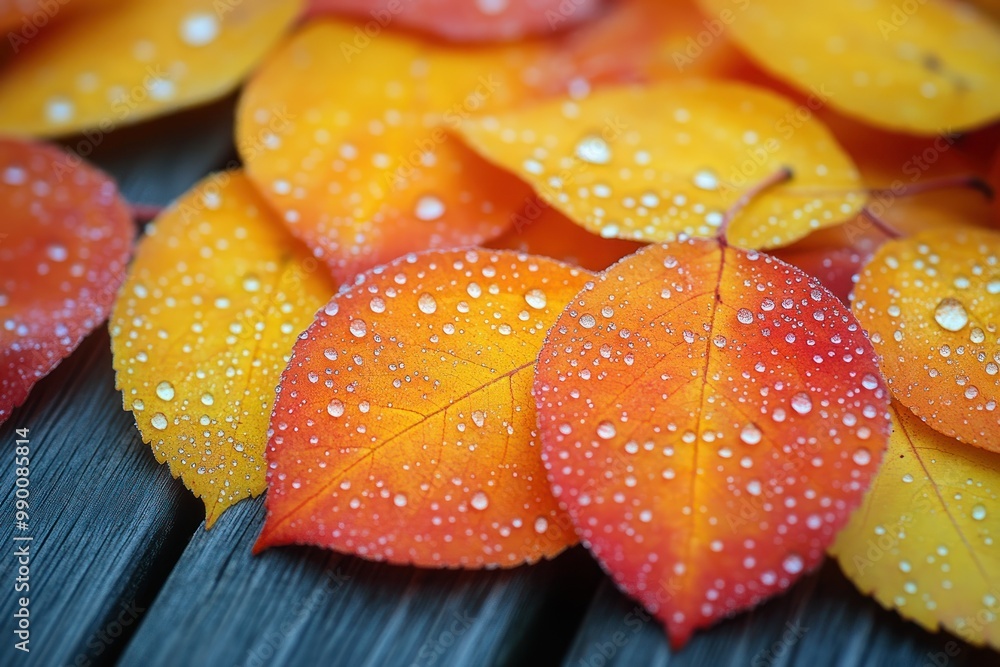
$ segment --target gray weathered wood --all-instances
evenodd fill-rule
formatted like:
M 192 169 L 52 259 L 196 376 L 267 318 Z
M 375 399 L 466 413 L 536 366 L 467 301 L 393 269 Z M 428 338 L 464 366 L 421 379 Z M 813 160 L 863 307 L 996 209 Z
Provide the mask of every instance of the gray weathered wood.
M 599 576 L 597 568 L 579 548 L 552 562 L 506 571 L 434 571 L 372 563 L 322 550 L 293 547 L 272 549 L 254 557 L 249 552 L 264 520 L 261 500 L 244 502 L 225 514 L 210 531 L 198 530 L 124 654 L 120 664 L 148 667 L 175 665 L 350 665 L 354 666 L 522 664 L 529 657 L 548 656 L 549 664 L 556 662 L 564 647 L 560 633 L 570 632 Z
M 121 651 L 119 636 L 135 628 L 115 625 L 124 605 L 146 606 L 197 522 L 197 506 L 150 454 L 148 447 L 141 442 L 130 415 L 122 411 L 120 394 L 114 390 L 108 336 L 104 330 L 96 332 L 70 359 L 43 381 L 0 430 L 0 445 L 4 454 L 2 499 L 6 520 L 0 523 L 0 537 L 6 554 L 13 553 L 14 452 L 15 428 L 30 427 L 30 531 L 17 533 L 32 535 L 29 590 L 31 620 L 30 665 L 79 665 Z M 12 665 L 25 656 L 14 648 L 11 633 L 15 599 L 10 591 L 2 597 L 3 640 L 0 644 L 0 664 Z M 14 558 L 4 557 L 0 579 L 8 592 L 14 587 Z M 129 613 L 121 621 L 132 620 Z
M 573 644 L 562 662 L 563 667 L 631 667 L 635 666 L 682 667 L 699 665 L 769 667 L 804 665 L 808 667 L 866 667 L 895 666 L 934 667 L 934 659 L 945 660 L 935 667 L 980 667 L 1000 664 L 1000 657 L 994 652 L 973 647 L 946 633 L 930 634 L 858 593 L 839 571 L 835 563 L 829 562 L 817 573 L 806 577 L 784 595 L 771 600 L 756 609 L 698 633 L 682 651 L 671 652 L 662 628 L 654 618 L 645 623 L 646 614 L 606 579 L 592 601 Z

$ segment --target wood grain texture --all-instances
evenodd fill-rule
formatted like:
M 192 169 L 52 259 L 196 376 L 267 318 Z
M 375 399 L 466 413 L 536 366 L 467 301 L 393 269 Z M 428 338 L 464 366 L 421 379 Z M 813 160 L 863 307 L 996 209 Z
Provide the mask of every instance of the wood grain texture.
M 221 517 L 211 531 L 198 530 L 121 659 L 121 664 L 148 667 L 176 665 L 350 665 L 354 667 L 392 665 L 453 665 L 557 664 L 600 575 L 595 565 L 580 548 L 569 551 L 556 560 L 532 567 L 503 571 L 434 571 L 372 563 L 322 550 L 297 547 L 271 549 L 256 557 L 249 554 L 263 521 L 262 501 L 244 501 Z
M 94 333 L 74 355 L 38 385 L 28 400 L 0 430 L 0 445 L 8 459 L 3 466 L 2 499 L 6 520 L 0 523 L 0 542 L 12 553 L 15 428 L 30 427 L 30 531 L 31 537 L 30 608 L 32 624 L 30 665 L 81 665 L 98 658 L 108 658 L 124 647 L 121 640 L 135 625 L 114 626 L 125 606 L 146 607 L 199 520 L 198 507 L 155 460 L 140 440 L 130 415 L 122 411 L 120 394 L 114 390 L 108 335 L 102 330 Z M 0 643 L 0 665 L 13 665 L 27 657 L 15 650 L 9 636 L 16 597 L 10 593 L 3 595 L 0 617 L 5 619 L 4 641 Z M 5 588 L 14 584 L 14 557 L 3 558 L 2 579 Z M 123 623 L 135 614 L 124 614 Z
M 858 593 L 833 562 L 827 562 L 820 571 L 804 578 L 787 593 L 695 636 L 683 650 L 672 653 L 660 625 L 605 578 L 588 609 L 571 648 L 562 661 L 563 667 L 631 667 L 640 665 L 654 667 L 684 667 L 704 665 L 723 667 L 779 667 L 795 665 L 810 667 L 986 667 L 1000 665 L 1000 656 L 989 650 L 975 648 L 946 633 L 927 633 Z

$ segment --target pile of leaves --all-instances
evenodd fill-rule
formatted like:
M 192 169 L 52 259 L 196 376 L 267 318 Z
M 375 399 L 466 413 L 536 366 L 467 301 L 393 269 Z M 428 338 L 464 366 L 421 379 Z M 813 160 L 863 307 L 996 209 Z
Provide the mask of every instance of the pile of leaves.
M 622 588 L 659 618 L 678 648 L 695 632 L 787 588 L 831 553 L 861 590 L 930 630 L 942 626 L 972 643 L 1000 648 L 1000 231 L 991 185 L 1000 185 L 1000 30 L 990 3 L 854 1 L 821 4 L 776 0 L 609 0 L 403 1 L 376 8 L 359 1 L 90 0 L 66 6 L 44 1 L 0 4 L 0 25 L 12 35 L 0 76 L 0 422 L 93 329 L 109 318 L 117 383 L 145 441 L 206 507 L 206 528 L 234 503 L 267 490 L 267 518 L 256 547 L 311 543 L 375 560 L 431 567 L 512 567 L 552 557 L 580 540 Z M 225 95 L 245 80 L 236 111 L 236 143 L 244 168 L 211 175 L 155 217 L 134 249 L 134 210 L 84 157 L 112 129 Z M 37 141 L 71 134 L 72 154 Z

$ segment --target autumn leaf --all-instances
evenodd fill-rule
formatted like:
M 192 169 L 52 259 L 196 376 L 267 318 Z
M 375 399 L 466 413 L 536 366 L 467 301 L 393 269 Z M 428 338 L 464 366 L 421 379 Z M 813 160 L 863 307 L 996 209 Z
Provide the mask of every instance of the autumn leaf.
M 230 92 L 275 43 L 299 13 L 300 0 L 243 0 L 225 3 L 213 0 L 128 0 L 93 9 L 80 9 L 46 27 L 44 31 L 30 39 L 11 32 L 16 55 L 0 65 L 0 133 L 43 136 L 64 135 L 93 128 L 100 134 L 87 138 L 93 143 L 112 129 L 221 97 Z
M 734 248 L 716 240 L 691 240 L 644 248 L 610 268 L 575 297 L 553 327 L 539 357 L 535 387 L 544 458 L 555 495 L 568 510 L 583 541 L 619 585 L 665 624 L 673 646 L 682 647 L 694 631 L 753 605 L 782 590 L 821 562 L 825 550 L 859 503 L 880 460 L 889 431 L 888 398 L 871 347 L 849 310 L 810 276 L 762 253 Z
M 260 494 L 265 488 L 264 452 L 267 426 L 278 378 L 297 334 L 307 326 L 315 312 L 336 289 L 324 270 L 284 229 L 241 172 L 224 172 L 205 179 L 160 216 L 149 228 L 115 306 L 111 322 L 114 365 L 126 409 L 131 409 L 144 440 L 151 444 L 155 456 L 206 504 L 206 527 L 210 527 L 223 511 L 242 498 Z
M 829 551 L 837 558 L 845 574 L 867 595 L 873 595 L 878 602 L 933 632 L 942 626 L 970 643 L 1000 648 L 1000 543 L 995 541 L 995 518 L 1000 510 L 1000 455 L 962 444 L 928 427 L 896 402 L 892 408 L 894 426 L 885 462 L 876 476 L 861 508 L 856 512 Z
M 984 125 L 1000 116 L 1000 98 L 995 94 L 1000 84 L 1000 27 L 964 3 L 933 0 L 904 4 L 889 0 L 847 0 L 819 5 L 792 0 L 756 0 L 747 3 L 728 0 L 698 0 L 707 17 L 741 6 L 726 33 L 766 70 L 808 94 L 815 95 L 839 110 L 879 127 L 926 135 L 943 134 Z
M 603 270 L 623 257 L 641 248 L 643 244 L 622 239 L 602 238 L 574 223 L 559 212 L 536 197 L 519 214 L 515 215 L 513 227 L 500 237 L 486 244 L 488 248 L 513 250 L 529 254 L 545 256 L 593 271 Z
M 457 42 L 473 42 L 497 40 L 515 40 L 527 35 L 548 33 L 571 26 L 596 14 L 601 7 L 601 0 L 480 0 L 476 2 L 465 0 L 407 0 L 375 6 L 368 0 L 309 0 L 308 15 L 347 14 L 357 16 L 362 23 L 359 27 L 360 35 L 376 39 L 383 29 L 401 27 L 413 28 Z
M 107 319 L 118 286 L 122 283 L 136 230 L 114 182 L 106 175 L 72 155 L 45 144 L 0 138 L 0 285 L 0 423 L 4 422 L 15 408 L 25 400 L 32 386 L 75 349 L 83 338 Z
M 435 567 L 508 567 L 556 555 L 575 540 L 574 530 L 550 493 L 538 449 L 536 416 L 530 394 L 534 364 L 547 329 L 592 274 L 543 258 L 490 250 L 451 250 L 412 254 L 368 272 L 334 298 L 295 345 L 290 364 L 282 376 L 271 426 L 266 524 L 254 550 L 291 543 L 320 545 L 375 560 Z
M 786 167 L 794 171 L 794 179 L 757 197 L 730 222 L 728 236 L 734 245 L 759 248 L 788 244 L 815 229 L 840 222 L 858 211 L 865 201 L 856 169 L 823 126 L 814 120 L 796 121 L 794 104 L 768 91 L 738 83 L 693 81 L 601 90 L 579 101 L 556 100 L 524 109 L 468 120 L 460 130 L 470 145 L 484 156 L 528 181 L 543 199 L 586 228 L 603 236 L 655 242 L 675 239 L 678 235 L 715 236 L 727 210 L 764 175 Z
M 932 230 L 884 244 L 863 270 L 854 293 L 853 311 L 870 335 L 889 386 L 897 400 L 932 427 L 953 438 L 994 451 L 1000 451 L 1000 411 L 996 410 L 1000 394 L 1000 335 L 1000 233 L 961 227 Z

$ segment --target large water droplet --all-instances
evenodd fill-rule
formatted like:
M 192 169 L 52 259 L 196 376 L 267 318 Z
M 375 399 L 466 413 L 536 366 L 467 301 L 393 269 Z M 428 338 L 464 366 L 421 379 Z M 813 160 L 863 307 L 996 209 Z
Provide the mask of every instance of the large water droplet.
M 153 427 L 159 430 L 163 430 L 166 429 L 168 424 L 166 416 L 164 414 L 157 412 L 152 417 L 151 422 Z
M 547 298 L 545 292 L 539 289 L 533 289 L 526 292 L 525 297 L 524 297 L 527 304 L 531 307 L 537 309 L 544 309 L 547 303 Z
M 804 392 L 800 392 L 792 396 L 791 402 L 791 406 L 796 413 L 804 415 L 809 413 L 812 408 L 812 402 L 810 396 Z
M 360 338 L 365 336 L 367 332 L 367 325 L 365 321 L 360 319 L 355 319 L 351 321 L 349 328 L 351 333 L 355 336 Z
M 344 414 L 345 408 L 343 402 L 338 399 L 332 399 L 327 406 L 327 411 L 331 416 L 335 417 L 339 417 Z
M 431 294 L 424 292 L 418 298 L 418 309 L 425 314 L 433 314 L 437 308 L 437 302 Z
M 959 300 L 952 297 L 945 297 L 939 302 L 935 310 L 934 317 L 935 321 L 943 328 L 948 331 L 957 332 L 967 325 L 968 321 L 968 315 L 963 304 Z
M 488 496 L 482 491 L 475 493 L 471 500 L 471 504 L 473 508 L 480 511 L 484 510 L 488 507 L 489 503 Z
M 605 420 L 600 423 L 597 428 L 597 435 L 601 438 L 606 440 L 614 437 L 616 433 L 615 426 L 609 421 Z
M 165 401 L 171 401 L 175 396 L 175 391 L 173 385 L 167 381 L 163 381 L 157 385 L 155 392 L 159 398 Z
M 444 215 L 446 209 L 444 203 L 438 198 L 432 195 L 425 195 L 418 199 L 415 206 L 415 214 L 418 219 L 425 221 L 432 221 L 438 219 Z
M 752 445 L 759 443 L 762 438 L 762 432 L 757 426 L 757 425 L 751 422 L 746 424 L 741 431 L 740 436 L 741 441 L 747 444 Z
M 610 162 L 612 155 L 611 150 L 606 141 L 600 135 L 589 135 L 581 139 L 576 146 L 576 155 L 583 161 L 594 164 L 606 164 Z

